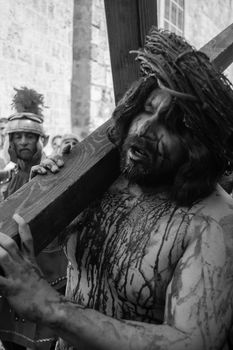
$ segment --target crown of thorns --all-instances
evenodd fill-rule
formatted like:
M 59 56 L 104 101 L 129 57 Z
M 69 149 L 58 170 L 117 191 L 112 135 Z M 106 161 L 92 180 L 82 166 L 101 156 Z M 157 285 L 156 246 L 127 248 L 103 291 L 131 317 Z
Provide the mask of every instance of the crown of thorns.
M 211 63 L 207 55 L 202 52 L 195 49 L 181 37 L 173 33 L 152 27 L 147 37 L 144 48 L 132 52 L 137 54 L 136 60 L 140 61 L 140 69 L 145 80 L 150 77 L 154 77 L 158 86 L 169 91 L 178 105 L 184 116 L 184 123 L 206 146 L 210 148 L 221 157 L 225 157 L 227 161 L 232 161 L 232 146 L 227 143 L 233 132 L 233 94 L 232 85 L 225 75 L 218 71 L 215 66 Z

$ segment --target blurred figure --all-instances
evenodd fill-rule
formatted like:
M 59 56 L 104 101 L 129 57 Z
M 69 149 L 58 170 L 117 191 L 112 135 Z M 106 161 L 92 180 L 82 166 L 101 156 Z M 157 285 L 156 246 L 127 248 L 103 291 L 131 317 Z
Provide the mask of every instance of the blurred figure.
M 1 118 L 0 121 L 0 170 L 4 168 L 6 164 L 4 158 L 4 144 L 6 132 L 5 131 L 8 120 L 7 118 Z
M 5 131 L 8 120 L 7 118 L 1 118 L 0 121 L 0 148 L 2 149 L 4 144 L 6 132 L 5 134 Z
M 71 150 L 75 145 L 79 143 L 79 137 L 78 139 L 77 135 L 71 133 L 69 134 L 64 134 L 61 140 L 60 148 L 59 153 L 62 154 L 64 150 L 68 148 L 69 145 Z
M 53 136 L 51 140 L 51 144 L 53 152 L 53 153 L 57 153 L 59 152 L 62 138 L 62 136 L 58 134 L 54 136 Z

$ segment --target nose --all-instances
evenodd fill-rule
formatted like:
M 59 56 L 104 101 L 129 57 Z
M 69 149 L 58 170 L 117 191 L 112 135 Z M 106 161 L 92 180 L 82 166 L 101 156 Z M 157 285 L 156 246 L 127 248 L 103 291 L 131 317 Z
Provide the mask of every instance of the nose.
M 26 135 L 22 135 L 21 140 L 20 141 L 22 145 L 24 145 L 28 143 L 28 139 L 27 139 Z

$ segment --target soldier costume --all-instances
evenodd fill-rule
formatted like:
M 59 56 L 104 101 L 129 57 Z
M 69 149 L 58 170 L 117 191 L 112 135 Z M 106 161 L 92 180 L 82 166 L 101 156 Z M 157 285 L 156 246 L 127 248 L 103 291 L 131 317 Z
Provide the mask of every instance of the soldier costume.
M 40 163 L 45 156 L 43 152 L 43 148 L 48 140 L 44 130 L 43 123 L 44 118 L 42 114 L 43 100 L 43 95 L 39 94 L 34 90 L 25 87 L 21 89 L 17 89 L 12 104 L 17 111 L 9 117 L 6 130 L 5 151 L 6 149 L 9 159 L 13 165 L 10 170 L 0 171 L 1 191 L 4 200 L 29 181 L 31 167 Z M 6 349 L 18 349 L 22 347 L 26 347 L 45 350 L 49 349 L 54 342 L 54 333 L 45 327 L 39 327 L 34 323 L 26 321 L 9 308 L 9 306 L 5 299 L 0 298 L 0 338 L 4 343 Z M 64 292 L 66 281 L 66 267 L 67 263 L 61 246 L 55 240 L 37 257 L 39 265 L 44 275 L 51 285 L 62 292 Z M 28 160 L 27 162 L 17 156 L 15 146 L 12 140 L 14 133 L 22 133 L 20 132 L 38 135 L 38 139 L 35 152 L 28 166 Z

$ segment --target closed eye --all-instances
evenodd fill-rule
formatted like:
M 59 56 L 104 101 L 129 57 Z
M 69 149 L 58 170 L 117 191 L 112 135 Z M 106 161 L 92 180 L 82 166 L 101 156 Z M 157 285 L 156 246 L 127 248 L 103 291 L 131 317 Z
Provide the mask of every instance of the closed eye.
M 153 111 L 153 108 L 151 104 L 152 103 L 146 102 L 144 106 L 145 113 L 146 112 L 151 113 L 152 115 Z

